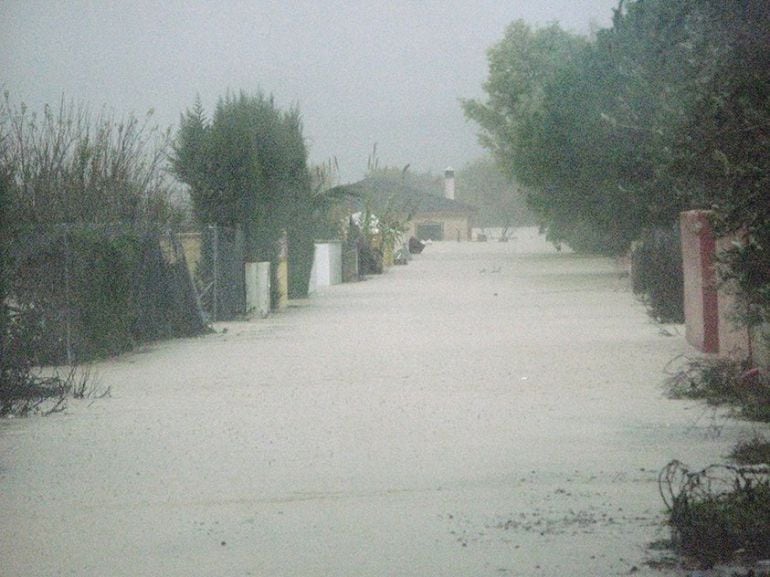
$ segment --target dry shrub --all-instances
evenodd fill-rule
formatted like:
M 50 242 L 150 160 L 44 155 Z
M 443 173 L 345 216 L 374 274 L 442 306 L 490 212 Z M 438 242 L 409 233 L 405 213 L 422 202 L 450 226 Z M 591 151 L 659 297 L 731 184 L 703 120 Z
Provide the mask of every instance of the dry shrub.
M 756 435 L 751 438 L 739 442 L 730 455 L 731 459 L 741 465 L 770 465 L 770 441 L 760 435 Z
M 752 420 L 770 422 L 770 379 L 765 371 L 749 367 L 746 361 L 729 358 L 697 358 L 688 360 L 683 368 L 670 374 L 666 384 L 671 398 L 701 399 L 714 406 L 726 405 L 736 408 L 741 417 Z
M 678 552 L 707 567 L 737 559 L 746 561 L 770 558 L 770 466 L 738 467 L 727 465 L 712 465 L 700 471 L 690 472 L 680 461 L 672 461 L 660 472 L 659 483 L 661 494 L 668 509 L 673 545 Z

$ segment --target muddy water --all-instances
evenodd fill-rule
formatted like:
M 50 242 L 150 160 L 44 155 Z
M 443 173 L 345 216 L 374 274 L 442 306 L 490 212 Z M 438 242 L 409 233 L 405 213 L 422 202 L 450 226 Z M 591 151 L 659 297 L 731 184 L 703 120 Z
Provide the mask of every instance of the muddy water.
M 698 404 L 664 399 L 662 367 L 675 356 L 692 353 L 681 335 L 666 336 L 648 318 L 611 261 L 555 252 L 524 229 L 509 243 L 435 243 L 410 264 L 364 282 L 333 287 L 266 320 L 217 325 L 217 334 L 158 345 L 96 366 L 100 387 L 112 389 L 110 398 L 72 403 L 66 415 L 0 422 L 0 573 L 4 576 L 286 576 L 580 576 L 668 574 L 649 570 L 647 544 L 666 535 L 656 481 L 658 470 L 674 457 L 696 466 L 720 459 L 749 425 L 713 420 Z

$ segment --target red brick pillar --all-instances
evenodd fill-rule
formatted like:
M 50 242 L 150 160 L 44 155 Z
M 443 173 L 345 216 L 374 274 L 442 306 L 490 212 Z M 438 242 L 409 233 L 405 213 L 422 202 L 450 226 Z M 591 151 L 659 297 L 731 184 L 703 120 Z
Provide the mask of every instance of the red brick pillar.
M 709 220 L 711 212 L 698 210 L 683 212 L 680 217 L 684 279 L 684 300 L 686 331 L 686 337 L 688 342 L 703 352 L 712 353 L 719 353 L 719 312 L 714 261 L 716 250 L 716 241 Z

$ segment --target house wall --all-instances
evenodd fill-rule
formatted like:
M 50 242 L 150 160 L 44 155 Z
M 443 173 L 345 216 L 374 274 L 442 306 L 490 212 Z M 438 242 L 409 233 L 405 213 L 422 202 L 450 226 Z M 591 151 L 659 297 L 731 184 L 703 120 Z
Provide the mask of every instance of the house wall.
M 416 236 L 417 227 L 422 224 L 435 223 L 441 223 L 443 227 L 444 240 L 449 241 L 466 241 L 470 240 L 470 236 L 469 217 L 465 215 L 455 215 L 419 213 L 408 223 L 409 228 L 405 235 L 407 239 L 412 236 Z
M 719 339 L 718 349 L 720 353 L 743 358 L 747 357 L 751 349 L 750 338 L 748 329 L 744 327 L 739 327 L 735 321 L 736 309 L 736 300 L 733 295 L 723 290 L 717 290 L 717 301 L 719 329 L 718 333 Z M 715 248 L 716 254 L 729 248 L 734 238 L 721 238 L 716 240 Z
M 197 232 L 178 233 L 177 237 L 182 247 L 184 253 L 188 268 L 193 276 L 201 260 L 201 249 L 202 241 L 201 234 Z

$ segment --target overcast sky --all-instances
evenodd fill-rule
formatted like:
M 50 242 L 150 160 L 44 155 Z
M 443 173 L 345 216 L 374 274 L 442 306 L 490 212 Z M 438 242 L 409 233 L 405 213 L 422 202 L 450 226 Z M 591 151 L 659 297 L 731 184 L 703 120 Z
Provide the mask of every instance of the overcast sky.
M 272 93 L 282 109 L 298 103 L 304 119 L 304 131 L 314 163 L 337 156 L 344 180 L 354 180 L 363 175 L 372 145 L 377 142 L 380 163 L 399 167 L 411 162 L 412 170 L 439 172 L 449 165 L 458 168 L 484 153 L 476 142 L 476 127 L 465 120 L 457 99 L 482 96 L 481 85 L 487 74 L 486 49 L 501 38 L 508 23 L 521 18 L 535 25 L 557 21 L 566 29 L 587 34 L 590 21 L 608 27 L 617 0 L 424 0 L 359 1 L 233 0 L 0 0 L 0 86 L 35 109 L 64 97 L 97 109 L 104 104 L 120 116 L 154 109 L 158 124 L 177 127 L 180 115 L 199 93 L 208 111 L 227 90 Z

